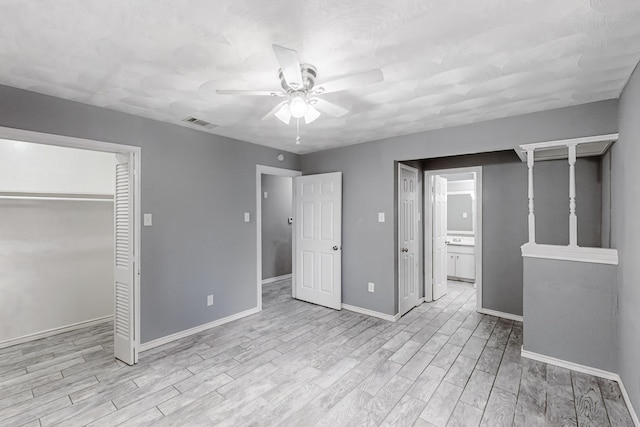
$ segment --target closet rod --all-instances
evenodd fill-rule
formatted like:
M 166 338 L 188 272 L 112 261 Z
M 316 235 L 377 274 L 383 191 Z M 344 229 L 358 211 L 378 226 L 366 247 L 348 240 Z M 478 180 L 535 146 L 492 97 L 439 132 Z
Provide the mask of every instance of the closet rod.
M 15 200 L 43 200 L 66 201 L 96 201 L 113 202 L 113 195 L 97 194 L 85 194 L 63 193 L 38 193 L 16 192 L 0 192 L 0 199 Z

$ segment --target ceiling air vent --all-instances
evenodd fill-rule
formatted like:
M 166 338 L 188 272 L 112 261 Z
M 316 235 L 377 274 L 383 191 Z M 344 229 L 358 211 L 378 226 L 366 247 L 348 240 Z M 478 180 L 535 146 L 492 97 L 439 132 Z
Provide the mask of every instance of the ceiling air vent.
M 182 120 L 185 122 L 192 124 L 209 129 L 211 129 L 217 127 L 217 125 L 208 122 L 204 120 L 200 119 L 191 116 L 184 119 Z

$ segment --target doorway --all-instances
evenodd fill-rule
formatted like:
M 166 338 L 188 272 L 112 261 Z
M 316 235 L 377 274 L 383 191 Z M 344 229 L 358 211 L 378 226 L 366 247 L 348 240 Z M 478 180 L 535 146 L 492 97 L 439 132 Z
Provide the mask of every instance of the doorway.
M 288 279 L 292 277 L 293 205 L 293 177 L 288 177 L 262 174 L 261 220 L 262 224 L 262 286 L 272 283 Z
M 256 216 L 257 238 L 257 309 L 262 311 L 262 286 L 293 277 L 291 271 L 285 272 L 288 266 L 293 267 L 294 242 L 293 235 L 293 178 L 302 175 L 301 171 L 258 165 L 256 165 Z M 267 210 L 263 211 L 264 200 L 273 201 L 276 194 L 272 190 L 278 191 L 278 204 L 283 203 L 288 204 L 287 209 L 274 213 L 274 219 L 269 213 L 268 218 L 264 218 L 265 212 L 273 212 Z M 268 260 L 263 259 L 264 244 L 267 239 L 273 242 L 277 246 Z M 290 242 L 289 246 L 284 240 L 284 235 L 289 228 Z M 292 297 L 296 297 L 292 279 Z M 289 185 L 288 191 L 283 188 L 283 185 Z M 284 178 L 289 179 L 280 181 L 276 178 Z M 274 265 L 265 265 L 265 262 L 273 263 Z M 265 177 L 277 179 L 265 180 Z M 263 224 L 270 229 L 263 228 Z M 288 263 L 283 258 L 288 258 Z
M 256 192 L 257 290 L 257 309 L 262 311 L 263 257 L 263 226 L 262 203 L 264 196 L 262 181 L 263 175 L 269 175 L 292 178 L 293 190 L 292 228 L 293 232 L 291 260 L 292 270 L 292 297 L 300 300 L 340 310 L 342 306 L 341 271 L 342 233 L 342 172 L 337 172 L 303 176 L 299 171 L 256 165 Z
M 138 359 L 140 328 L 140 213 L 140 163 L 141 149 L 137 147 L 15 129 L 0 127 L 0 139 L 20 142 L 72 148 L 90 151 L 115 154 L 116 159 L 113 164 L 115 178 L 113 202 L 114 207 L 113 242 L 114 247 L 113 260 L 113 268 L 114 276 L 112 297 L 114 302 L 114 356 L 128 364 L 137 363 Z M 63 330 L 44 331 L 47 335 L 55 335 Z M 39 335 L 26 337 L 32 339 L 43 338 Z
M 425 301 L 434 301 L 447 294 L 447 284 L 451 280 L 473 283 L 476 289 L 478 312 L 482 307 L 482 167 L 473 167 L 425 171 L 425 243 Z

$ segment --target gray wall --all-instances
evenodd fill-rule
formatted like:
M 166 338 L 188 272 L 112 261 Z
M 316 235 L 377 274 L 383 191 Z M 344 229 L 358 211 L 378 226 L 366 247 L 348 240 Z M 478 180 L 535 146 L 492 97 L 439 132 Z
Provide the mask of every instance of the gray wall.
M 569 245 L 569 170 L 568 163 L 564 160 L 537 162 L 534 167 L 534 193 L 536 228 L 536 242 L 542 244 Z M 602 180 L 601 159 L 597 157 L 576 159 L 576 211 L 578 226 L 578 245 L 585 247 L 601 247 L 602 230 Z
M 611 100 L 589 104 L 409 135 L 302 155 L 302 169 L 304 174 L 343 171 L 343 181 L 343 302 L 388 314 L 397 313 L 396 223 L 388 221 L 384 223 L 377 223 L 377 212 L 385 212 L 389 219 L 394 215 L 396 168 L 394 161 L 418 159 L 512 149 L 519 144 L 617 132 L 617 100 Z M 376 293 L 367 292 L 368 281 L 376 282 Z M 526 206 L 525 202 L 521 221 L 526 221 Z M 526 185 L 517 188 L 522 194 L 526 194 Z
M 113 201 L 61 200 L 34 200 L 0 199 L 0 312 L 0 342 L 104 317 L 113 315 Z
M 262 278 L 266 279 L 291 274 L 292 270 L 292 226 L 288 222 L 288 218 L 293 216 L 292 211 L 292 205 L 293 187 L 292 178 L 262 174 L 262 182 L 262 243 Z M 266 191 L 267 199 L 263 198 Z
M 612 147 L 612 222 L 611 237 L 612 247 L 619 250 L 618 289 L 619 293 L 620 315 L 619 342 L 620 348 L 619 369 L 622 379 L 636 410 L 640 412 L 640 327 L 640 227 L 638 222 L 640 207 L 640 69 L 636 68 L 620 97 L 620 109 L 619 121 L 620 134 L 619 139 Z
M 299 170 L 299 155 L 289 154 L 284 162 L 277 162 L 277 150 L 181 127 L 0 85 L 0 126 L 78 137 L 142 147 L 141 203 L 143 212 L 154 214 L 153 226 L 141 229 L 141 341 L 145 342 L 213 321 L 256 306 L 256 229 L 254 220 L 256 209 L 256 163 Z M 211 307 L 206 306 L 206 295 L 214 293 L 216 303 Z M 243 223 L 243 212 L 251 212 L 251 223 Z
M 523 339 L 523 349 L 611 372 L 617 372 L 617 332 L 618 326 L 617 309 L 616 266 L 546 259 L 524 258 L 524 308 Z
M 482 228 L 483 254 L 483 307 L 512 314 L 522 315 L 522 260 L 519 247 L 528 240 L 527 205 L 527 167 L 517 156 L 513 150 L 482 154 L 430 159 L 423 162 L 425 170 L 434 170 L 474 166 L 483 166 L 483 194 L 482 198 L 483 218 Z M 563 160 L 536 162 L 534 184 L 537 242 L 568 245 L 568 163 Z M 577 159 L 576 172 L 578 185 L 576 197 L 580 231 L 580 243 L 591 243 L 596 246 L 600 239 L 600 205 L 601 201 L 600 186 L 599 162 L 591 159 Z

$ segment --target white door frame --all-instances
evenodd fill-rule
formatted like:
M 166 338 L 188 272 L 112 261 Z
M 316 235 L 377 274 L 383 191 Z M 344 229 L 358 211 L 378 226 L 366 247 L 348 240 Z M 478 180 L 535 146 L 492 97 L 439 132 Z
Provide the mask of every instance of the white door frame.
M 423 189 L 424 187 L 425 237 L 425 254 L 424 265 L 425 301 L 433 301 L 433 285 L 432 281 L 433 259 L 433 238 L 432 234 L 433 220 L 433 210 L 432 201 L 433 197 L 432 182 L 432 176 L 441 175 L 476 172 L 475 186 L 476 196 L 475 234 L 475 255 L 476 259 L 475 266 L 477 311 L 481 313 L 482 309 L 482 166 L 472 167 L 456 168 L 425 171 Z
M 134 165 L 134 228 L 134 262 L 135 266 L 134 283 L 134 329 L 134 363 L 138 363 L 138 354 L 140 350 L 140 274 L 141 270 L 140 227 L 140 193 L 141 171 L 141 148 L 139 147 L 86 139 L 5 127 L 0 127 L 0 139 L 12 140 L 56 146 L 111 153 L 133 153 Z
M 398 218 L 397 229 L 397 240 L 398 252 L 402 244 L 402 238 L 400 230 L 401 215 L 400 196 L 400 190 L 403 170 L 415 173 L 416 179 L 416 197 L 417 199 L 420 189 L 418 188 L 419 176 L 419 170 L 415 168 L 402 163 L 398 163 L 398 169 L 397 174 L 398 178 L 397 191 L 397 214 Z M 417 239 L 417 244 L 416 263 L 414 266 L 415 290 L 416 288 L 415 305 L 411 308 L 413 308 L 420 304 L 419 289 L 419 254 L 421 245 L 422 233 L 418 231 L 416 235 Z M 397 309 L 399 315 L 405 315 L 401 311 L 401 307 L 400 303 L 401 297 L 400 268 L 400 256 L 398 253 L 397 271 L 398 269 L 398 282 L 397 291 L 398 305 Z M 415 230 L 420 230 L 419 213 L 419 201 L 416 200 L 414 220 L 414 224 Z
M 262 205 L 262 175 L 270 175 L 288 177 L 302 176 L 302 171 L 259 165 L 256 165 L 256 206 L 257 260 L 257 310 L 262 311 Z M 295 239 L 292 238 L 292 268 L 295 269 Z M 295 277 L 292 273 L 292 295 L 295 299 Z M 292 201 L 293 208 L 293 199 Z M 292 187 L 293 190 L 293 182 Z

